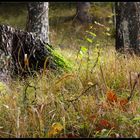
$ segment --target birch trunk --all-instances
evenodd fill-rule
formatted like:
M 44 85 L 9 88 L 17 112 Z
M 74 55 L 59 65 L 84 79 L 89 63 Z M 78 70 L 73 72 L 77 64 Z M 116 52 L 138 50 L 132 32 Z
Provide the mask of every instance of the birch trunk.
M 49 6 L 48 2 L 30 2 L 27 4 L 28 10 L 28 15 L 27 30 L 29 32 L 33 32 L 37 34 L 41 39 L 42 40 L 46 43 L 49 43 L 49 23 L 48 16 L 49 8 L 48 4 Z

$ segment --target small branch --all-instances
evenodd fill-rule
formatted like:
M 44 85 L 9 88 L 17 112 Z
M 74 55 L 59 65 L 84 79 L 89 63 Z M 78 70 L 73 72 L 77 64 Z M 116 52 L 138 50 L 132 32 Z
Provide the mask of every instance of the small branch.
M 74 99 L 70 100 L 66 100 L 69 102 L 73 102 L 76 101 L 82 96 L 90 89 L 93 87 L 94 87 L 99 84 L 96 83 L 90 86 L 86 89 L 78 96 Z
M 0 133 L 8 135 L 8 136 L 11 136 L 16 138 L 16 135 L 7 132 L 0 131 Z M 3 136 L 1 135 L 1 136 Z M 1 137 L 1 138 L 3 138 Z
M 106 88 L 107 89 L 108 89 L 107 85 L 103 72 L 101 65 L 100 67 L 101 75 Z
M 100 52 L 98 52 L 98 55 L 96 60 L 92 68 L 91 69 L 91 75 L 93 72 L 93 70 L 97 64 L 99 60 L 100 54 Z
M 55 86 L 56 85 L 68 77 L 74 77 L 74 74 L 67 74 L 65 75 L 61 78 L 55 82 Z
M 140 77 L 140 73 L 139 72 L 134 82 L 134 84 L 133 87 L 131 88 L 131 91 L 130 91 L 130 96 L 127 98 L 129 102 L 130 100 L 134 96 L 134 91 L 137 84 L 138 84 L 138 81 Z M 131 74 L 130 75 L 131 75 Z M 131 76 L 130 76 L 131 77 Z M 130 80 L 131 80 L 131 79 Z
M 131 72 L 129 72 L 130 82 L 130 87 L 132 91 L 132 81 Z
M 34 95 L 35 99 L 31 102 L 33 103 L 36 99 L 36 93 L 37 87 L 30 85 L 30 83 L 26 83 L 26 85 L 24 93 L 24 101 L 28 100 L 27 95 L 27 90 L 29 87 L 34 88 L 35 92 L 35 97 Z

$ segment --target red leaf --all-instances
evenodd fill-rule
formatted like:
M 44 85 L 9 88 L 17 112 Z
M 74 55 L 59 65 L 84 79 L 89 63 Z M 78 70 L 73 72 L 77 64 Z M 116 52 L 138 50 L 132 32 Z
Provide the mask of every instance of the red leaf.
M 128 103 L 128 99 L 121 99 L 120 101 L 120 105 L 123 106 L 124 106 Z
M 117 96 L 113 91 L 109 91 L 109 93 L 108 91 L 106 95 L 107 97 L 107 101 L 112 102 L 117 102 Z
M 91 115 L 89 118 L 90 121 L 95 121 L 97 117 L 96 115 Z
M 104 128 L 110 128 L 111 126 L 111 125 L 108 120 L 103 119 L 99 121 L 99 125 Z
M 95 123 L 96 129 L 96 131 L 100 131 L 99 132 L 104 129 L 110 129 L 115 127 L 109 122 L 109 121 L 105 119 L 103 119 L 99 120 L 99 121 L 96 125 Z
M 123 111 L 127 111 L 126 106 L 127 102 L 128 104 L 128 99 L 121 99 L 119 102 L 121 109 L 123 109 Z

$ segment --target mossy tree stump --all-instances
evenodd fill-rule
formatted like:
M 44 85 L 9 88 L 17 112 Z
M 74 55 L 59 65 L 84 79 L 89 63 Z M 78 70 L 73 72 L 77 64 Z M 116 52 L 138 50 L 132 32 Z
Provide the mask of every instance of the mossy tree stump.
M 24 31 L 8 26 L 4 25 L 0 25 L 0 75 L 0 79 L 1 81 L 5 81 L 9 80 L 9 78 L 17 76 L 17 75 L 22 76 L 26 75 L 27 74 L 35 72 L 33 71 L 38 71 L 45 68 L 48 69 L 52 70 L 56 70 L 60 69 L 61 65 L 58 66 L 57 58 L 58 60 L 62 62 L 63 68 L 68 68 L 68 67 L 64 60 L 61 59 L 56 56 L 54 56 L 54 49 L 48 44 L 47 44 L 43 41 L 34 33 Z

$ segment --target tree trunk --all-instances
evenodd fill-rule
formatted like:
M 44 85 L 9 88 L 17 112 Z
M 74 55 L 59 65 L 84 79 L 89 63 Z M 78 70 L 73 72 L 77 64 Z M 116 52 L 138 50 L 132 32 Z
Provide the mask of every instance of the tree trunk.
M 22 76 L 26 76 L 27 74 L 31 74 L 42 69 L 46 69 L 58 71 L 63 69 L 67 70 L 70 68 L 61 57 L 58 56 L 58 54 L 54 55 L 53 49 L 49 44 L 45 44 L 35 33 L 31 33 L 13 28 L 9 26 L 4 25 L 0 25 L 0 80 L 6 82 L 12 77 L 17 77 L 17 75 Z
M 37 33 L 37 34 L 41 39 L 42 40 L 46 43 L 49 43 L 49 27 L 48 12 L 49 11 L 48 2 L 30 2 L 27 4 L 28 10 L 28 16 L 27 27 L 26 27 L 28 32 L 33 32 Z
M 0 81 L 7 82 L 9 82 L 11 78 L 16 78 L 17 76 L 24 77 L 37 71 L 43 70 L 46 71 L 46 69 L 56 72 L 61 72 L 65 70 L 67 70 L 66 71 L 71 69 L 70 63 L 63 58 L 60 54 L 56 53 L 54 49 L 49 44 L 45 44 L 36 34 L 27 32 L 13 28 L 9 26 L 4 25 L 0 25 Z
M 140 2 L 120 2 L 116 4 L 116 38 L 116 50 L 127 50 L 132 53 L 133 51 L 136 54 L 140 54 L 140 14 Z
M 90 7 L 90 2 L 77 2 L 77 19 L 80 20 L 81 23 L 91 23 L 92 20 L 90 15 L 89 12 L 91 5 Z
M 44 70 L 45 71 L 47 69 L 51 70 L 55 70 L 56 72 L 60 72 L 64 70 L 70 70 L 71 68 L 70 64 L 48 44 L 49 40 L 48 33 L 49 32 L 48 25 L 48 2 L 34 2 L 32 3 L 28 3 L 28 10 L 29 14 L 28 19 L 27 29 L 29 32 L 16 29 L 9 26 L 4 25 L 0 25 L 0 80 L 6 82 L 7 82 L 12 78 L 19 76 L 26 76 L 26 75 L 34 73 L 36 71 Z

